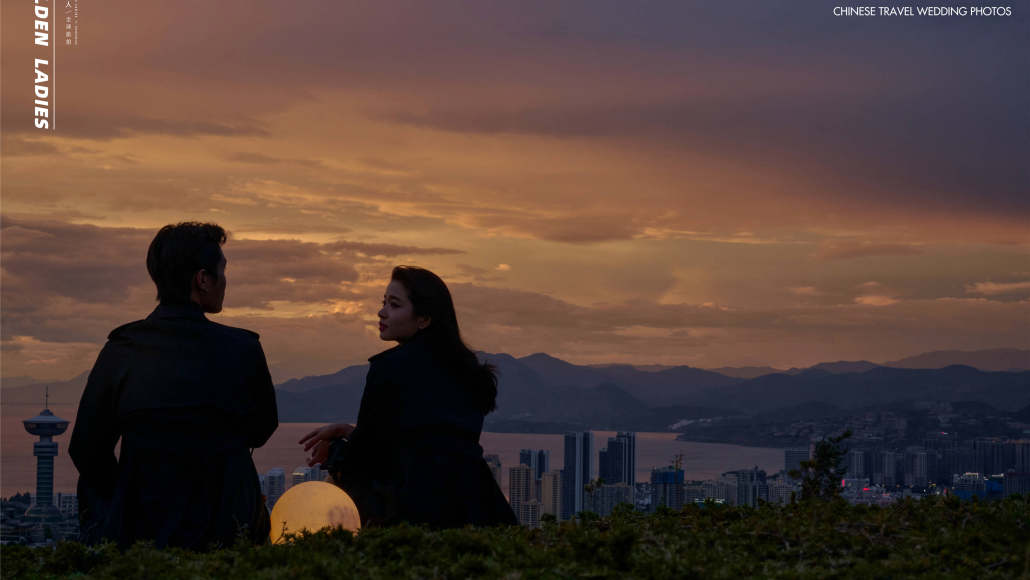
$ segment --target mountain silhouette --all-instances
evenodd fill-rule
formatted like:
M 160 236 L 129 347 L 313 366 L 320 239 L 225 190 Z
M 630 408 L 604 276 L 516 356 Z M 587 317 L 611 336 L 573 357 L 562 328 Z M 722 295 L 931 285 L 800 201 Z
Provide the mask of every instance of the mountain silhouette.
M 706 370 L 735 378 L 746 379 L 750 379 L 769 374 L 782 373 L 787 371 L 766 366 L 746 366 L 744 367 L 722 367 L 707 369 Z
M 289 392 L 304 392 L 327 386 L 357 383 L 363 387 L 369 364 L 362 364 L 347 367 L 333 374 L 290 379 L 276 386 L 277 389 Z
M 838 361 L 747 378 L 731 376 L 686 366 L 640 368 L 625 364 L 579 366 L 543 353 L 518 358 L 502 353 L 478 353 L 481 358 L 494 364 L 499 372 L 498 410 L 487 418 L 487 428 L 549 432 L 571 428 L 667 430 L 670 425 L 698 419 L 776 413 L 801 419 L 832 415 L 842 410 L 915 401 L 979 402 L 1006 412 L 1030 413 L 1030 372 L 988 372 L 964 365 L 950 365 L 937 369 L 913 369 L 882 366 L 866 361 Z M 355 421 L 368 367 L 367 363 L 346 367 L 334 373 L 287 380 L 276 387 L 281 422 Z M 1 389 L 5 408 L 21 405 L 42 405 L 43 386 L 49 386 L 51 406 L 73 406 L 79 402 L 88 372 L 68 380 Z M 927 353 L 928 359 L 943 360 L 944 353 Z M 983 358 L 999 363 L 993 350 Z
M 963 351 L 953 350 L 928 352 L 894 361 L 884 363 L 884 366 L 903 368 L 941 368 L 952 365 L 961 364 L 987 371 L 1021 371 L 1030 370 L 1030 350 L 1014 349 L 1005 348 L 973 351 Z
M 1 391 L 3 405 L 38 405 L 41 410 L 44 403 L 44 390 L 48 388 L 49 396 L 49 405 L 54 407 L 63 406 L 77 406 L 79 402 L 90 371 L 85 371 L 72 378 L 64 381 L 57 381 L 35 382 L 29 385 L 16 387 L 4 387 Z
M 788 373 L 774 373 L 746 380 L 684 366 L 644 372 L 631 365 L 579 366 L 542 353 L 516 359 L 510 355 L 480 353 L 481 358 L 494 364 L 499 372 L 498 410 L 487 418 L 487 428 L 522 429 L 539 433 L 541 429 L 589 428 L 663 430 L 680 421 L 725 416 L 777 413 L 801 419 L 832 416 L 846 410 L 918 400 L 977 401 L 1011 412 L 1030 403 L 1030 372 L 986 372 L 958 364 L 940 369 L 900 369 L 880 366 L 864 361 L 826 363 Z M 351 420 L 356 416 L 366 364 L 328 375 L 288 382 L 290 390 L 280 388 L 280 411 L 283 421 Z
M 797 375 L 778 374 L 768 375 L 718 390 L 708 389 L 699 404 L 710 403 L 749 413 L 759 413 L 815 401 L 850 409 L 915 400 L 960 401 L 980 401 L 1006 411 L 1013 411 L 1030 402 L 1030 372 L 984 372 L 969 366 L 953 365 L 940 369 L 900 369 L 885 367 L 876 367 L 865 372 L 836 374 L 814 368 Z

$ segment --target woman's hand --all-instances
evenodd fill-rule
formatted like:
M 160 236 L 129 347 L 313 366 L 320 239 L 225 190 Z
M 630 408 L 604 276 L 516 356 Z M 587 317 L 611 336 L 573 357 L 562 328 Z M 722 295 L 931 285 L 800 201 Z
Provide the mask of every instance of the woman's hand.
M 308 460 L 308 465 L 323 464 L 328 459 L 329 447 L 332 440 L 341 437 L 349 437 L 356 426 L 350 424 L 337 423 L 327 425 L 313 430 L 300 439 L 298 443 L 304 445 L 304 452 L 310 451 L 311 454 Z

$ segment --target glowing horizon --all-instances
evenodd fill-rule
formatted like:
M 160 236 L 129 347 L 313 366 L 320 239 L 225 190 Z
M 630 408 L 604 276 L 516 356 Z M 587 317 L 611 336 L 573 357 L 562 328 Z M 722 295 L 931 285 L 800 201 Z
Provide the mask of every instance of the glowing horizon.
M 317 11 L 271 2 L 226 2 L 177 10 L 120 1 L 82 8 L 79 46 L 57 46 L 56 135 L 32 127 L 31 77 L 22 74 L 33 56 L 31 12 L 3 6 L 2 377 L 66 378 L 89 368 L 110 329 L 150 313 L 155 294 L 142 264 L 147 244 L 160 225 L 186 220 L 216 221 L 231 231 L 226 311 L 212 319 L 259 331 L 276 380 L 335 371 L 388 347 L 369 329 L 391 266 L 414 263 L 437 271 L 452 288 L 464 334 L 474 348 L 520 356 L 541 351 L 572 362 L 797 367 L 833 360 L 893 360 L 927 351 L 1030 347 L 1030 171 L 1027 167 L 1030 88 L 1020 78 L 1028 51 L 1025 16 L 939 19 L 846 18 L 818 3 L 754 4 L 745 10 L 713 5 L 655 4 L 631 14 L 614 5 L 590 3 L 473 6 L 382 3 L 370 7 L 324 6 Z

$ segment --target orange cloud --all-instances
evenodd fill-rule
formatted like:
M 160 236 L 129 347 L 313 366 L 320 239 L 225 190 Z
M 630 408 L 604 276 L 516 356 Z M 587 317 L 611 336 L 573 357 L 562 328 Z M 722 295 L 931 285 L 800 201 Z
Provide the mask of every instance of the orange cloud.
M 889 296 L 877 295 L 868 295 L 864 296 L 855 297 L 854 303 L 869 306 L 887 306 L 898 303 L 897 299 Z
M 918 246 L 902 244 L 888 244 L 868 242 L 849 242 L 845 243 L 835 242 L 830 242 L 822 245 L 815 257 L 824 260 L 849 259 L 880 256 L 895 256 L 918 255 L 923 252 Z
M 1018 282 L 997 283 L 993 282 L 977 282 L 968 286 L 966 290 L 969 293 L 982 294 L 990 296 L 1008 294 L 1022 294 L 1030 291 L 1030 281 L 1020 281 Z

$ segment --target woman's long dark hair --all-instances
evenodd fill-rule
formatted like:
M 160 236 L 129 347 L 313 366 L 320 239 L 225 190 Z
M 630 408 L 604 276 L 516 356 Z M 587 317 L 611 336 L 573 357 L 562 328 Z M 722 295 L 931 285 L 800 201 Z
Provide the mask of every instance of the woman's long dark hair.
M 427 316 L 431 321 L 426 328 L 419 331 L 419 335 L 424 335 L 436 355 L 467 378 L 471 396 L 477 409 L 486 414 L 496 409 L 497 379 L 495 367 L 488 363 L 481 363 L 461 338 L 451 294 L 442 279 L 429 270 L 412 266 L 397 266 L 392 270 L 391 279 L 402 284 L 406 290 L 416 316 Z

